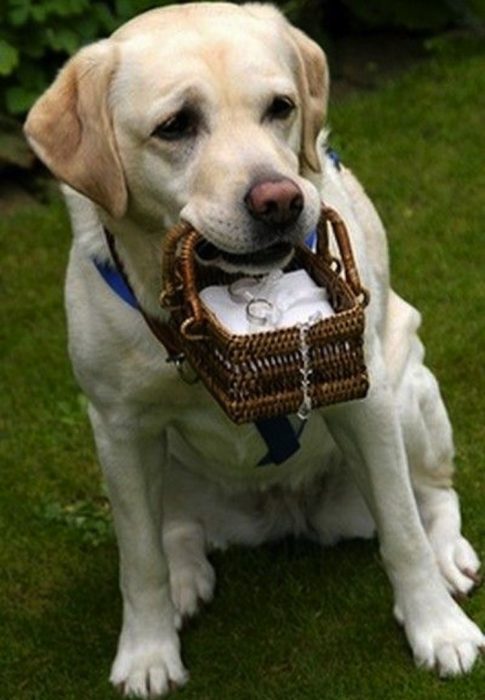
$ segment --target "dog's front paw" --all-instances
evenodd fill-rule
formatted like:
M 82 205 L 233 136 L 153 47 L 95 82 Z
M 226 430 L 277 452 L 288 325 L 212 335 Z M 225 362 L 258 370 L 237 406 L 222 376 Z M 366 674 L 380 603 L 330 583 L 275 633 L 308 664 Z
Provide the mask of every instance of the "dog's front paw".
M 169 691 L 185 684 L 188 678 L 188 674 L 183 665 L 180 656 L 178 637 L 174 634 L 172 638 L 138 641 L 137 643 L 120 640 L 120 646 L 112 668 L 110 679 L 111 683 L 126 697 L 145 698 L 158 698 L 163 696 Z
M 418 666 L 436 670 L 442 678 L 461 674 L 470 671 L 485 645 L 485 637 L 477 626 L 466 615 L 449 595 L 445 593 L 433 600 L 431 604 L 416 606 L 414 610 L 404 612 L 403 608 L 399 606 L 400 613 L 413 653 L 415 661 Z

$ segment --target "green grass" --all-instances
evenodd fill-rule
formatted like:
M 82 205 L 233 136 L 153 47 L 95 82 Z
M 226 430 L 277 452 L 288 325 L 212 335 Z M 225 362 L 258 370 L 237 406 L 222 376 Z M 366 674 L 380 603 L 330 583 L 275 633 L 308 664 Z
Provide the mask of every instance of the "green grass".
M 17 210 L 0 222 L 2 312 L 0 522 L 0 696 L 14 700 L 98 700 L 114 697 L 106 678 L 115 648 L 120 619 L 116 555 L 85 410 L 69 368 L 62 301 L 63 277 L 70 238 L 66 216 L 59 200 L 50 204 Z M 483 313 L 484 291 L 484 134 L 485 56 L 473 51 L 425 64 L 374 93 L 356 96 L 331 108 L 333 143 L 366 185 L 388 226 L 395 288 L 423 311 L 428 361 L 439 377 L 455 427 L 459 472 L 456 480 L 462 497 L 465 531 L 484 556 L 484 348 Z M 390 590 L 374 543 L 351 542 L 325 552 L 303 542 L 285 542 L 253 551 L 236 549 L 213 558 L 218 575 L 217 595 L 212 605 L 183 633 L 184 657 L 193 677 L 189 686 L 177 695 L 188 700 L 347 700 L 371 698 L 375 700 L 478 700 L 484 696 L 485 664 L 481 664 L 470 677 L 445 682 L 414 667 L 402 633 L 392 619 Z M 465 603 L 466 610 L 485 627 L 485 591 Z

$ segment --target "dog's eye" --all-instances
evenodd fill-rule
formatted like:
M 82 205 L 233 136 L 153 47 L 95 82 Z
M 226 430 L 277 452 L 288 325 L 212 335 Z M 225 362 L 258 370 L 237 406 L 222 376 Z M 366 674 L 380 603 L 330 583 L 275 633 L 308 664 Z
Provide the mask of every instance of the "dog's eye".
M 170 117 L 156 128 L 152 133 L 153 136 L 166 141 L 174 141 L 194 135 L 197 129 L 197 117 L 195 113 L 188 109 L 184 109 Z
M 266 116 L 271 120 L 286 120 L 295 109 L 295 104 L 291 98 L 284 96 L 279 96 L 274 98 L 270 106 L 267 111 Z

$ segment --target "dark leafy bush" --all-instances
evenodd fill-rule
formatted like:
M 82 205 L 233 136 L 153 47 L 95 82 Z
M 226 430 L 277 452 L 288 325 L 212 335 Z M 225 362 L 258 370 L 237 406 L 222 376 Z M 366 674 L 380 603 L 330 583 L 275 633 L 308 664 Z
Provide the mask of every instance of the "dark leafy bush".
M 431 31 L 436 32 L 456 25 L 476 26 L 485 15 L 485 0 L 342 0 L 338 0 L 346 9 L 349 17 L 362 26 L 384 28 L 400 28 L 412 31 Z
M 59 66 L 80 47 L 110 33 L 118 26 L 136 14 L 149 8 L 167 3 L 150 0 L 113 0 L 106 2 L 92 2 L 88 0 L 2 0 L 0 19 L 0 109 L 13 114 L 22 114 L 28 109 L 35 99 L 48 85 Z
M 60 65 L 81 46 L 108 35 L 118 26 L 135 15 L 150 8 L 168 4 L 175 0 L 108 0 L 104 2 L 85 0 L 0 0 L 0 111 L 16 115 L 24 114 L 36 98 L 50 83 Z M 298 24 L 318 41 L 324 41 L 328 44 L 333 32 L 370 28 L 404 28 L 408 30 L 440 31 L 450 26 L 476 24 L 479 18 L 485 18 L 485 0 L 286 0 L 278 3 L 292 20 Z

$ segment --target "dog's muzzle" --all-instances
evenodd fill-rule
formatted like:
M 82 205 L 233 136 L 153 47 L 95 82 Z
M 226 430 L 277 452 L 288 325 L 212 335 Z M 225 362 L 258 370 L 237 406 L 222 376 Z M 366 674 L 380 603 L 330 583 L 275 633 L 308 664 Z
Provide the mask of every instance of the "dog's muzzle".
M 267 247 L 250 252 L 239 254 L 228 252 L 219 248 L 212 243 L 206 240 L 201 240 L 196 248 L 196 253 L 197 257 L 202 264 L 211 265 L 222 267 L 232 271 L 238 271 L 253 270 L 257 272 L 263 272 L 286 264 L 292 258 L 294 247 L 292 243 L 288 241 L 279 241 Z
M 196 249 L 196 255 L 202 264 L 219 266 L 230 271 L 240 271 L 262 273 L 287 264 L 292 256 L 295 243 L 294 229 L 304 208 L 304 196 L 299 186 L 290 179 L 274 177 L 270 179 L 266 178 L 253 184 L 244 198 L 244 206 L 255 223 L 255 241 L 253 250 L 242 253 L 229 252 L 206 240 L 200 242 Z
M 268 179 L 255 183 L 246 194 L 244 201 L 247 209 L 252 217 L 272 229 L 276 228 L 283 230 L 295 225 L 304 208 L 304 198 L 300 187 L 294 182 L 286 177 L 279 179 Z

